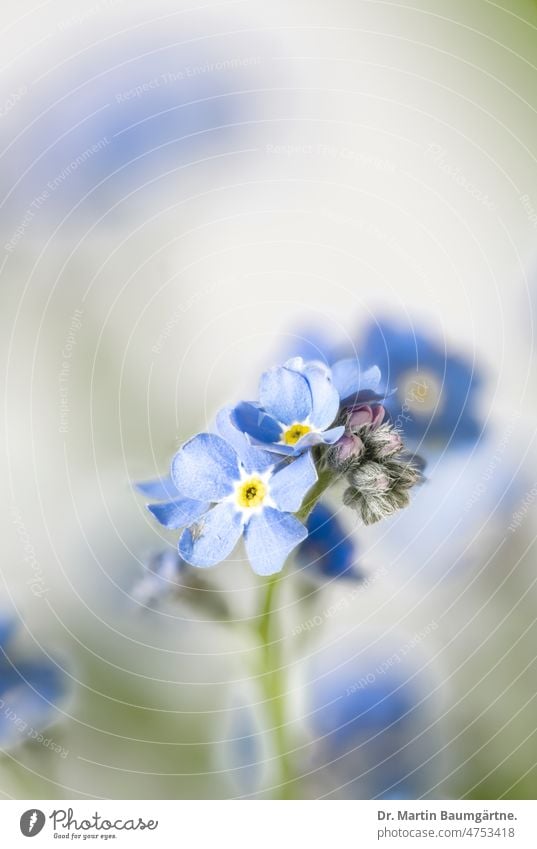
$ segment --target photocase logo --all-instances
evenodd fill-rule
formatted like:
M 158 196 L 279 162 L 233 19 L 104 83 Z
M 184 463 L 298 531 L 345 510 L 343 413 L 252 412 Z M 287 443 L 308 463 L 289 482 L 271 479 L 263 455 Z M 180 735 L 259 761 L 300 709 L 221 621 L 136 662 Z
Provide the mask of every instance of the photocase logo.
M 37 809 L 30 809 L 23 813 L 20 819 L 20 828 L 23 835 L 27 837 L 32 837 L 40 833 L 45 824 L 45 814 L 41 811 Z

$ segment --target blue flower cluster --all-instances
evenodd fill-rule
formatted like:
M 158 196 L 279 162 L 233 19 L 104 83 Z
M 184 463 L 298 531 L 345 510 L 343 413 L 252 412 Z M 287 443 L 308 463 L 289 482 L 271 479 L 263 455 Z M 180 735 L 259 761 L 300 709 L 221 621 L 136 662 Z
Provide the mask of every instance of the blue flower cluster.
M 451 447 L 472 445 L 479 439 L 482 429 L 476 402 L 483 381 L 475 364 L 458 353 L 448 349 L 422 328 L 408 321 L 381 318 L 366 326 L 357 342 L 355 350 L 360 361 L 376 363 L 385 379 L 379 390 L 384 393 L 386 410 L 391 419 L 406 439 L 427 447 Z M 293 343 L 293 352 L 316 357 L 329 364 L 338 360 L 343 352 L 315 327 L 298 335 Z M 395 387 L 393 392 L 388 391 L 388 387 Z
M 381 375 L 377 366 L 363 372 L 357 359 L 340 360 L 330 368 L 319 361 L 307 361 L 297 356 L 281 366 L 267 370 L 260 379 L 258 401 L 244 401 L 220 411 L 216 418 L 215 431 L 199 433 L 182 445 L 172 462 L 169 478 L 138 484 L 138 490 L 155 501 L 147 507 L 160 524 L 170 529 L 182 529 L 178 545 L 179 554 L 186 563 L 202 568 L 213 566 L 230 555 L 242 536 L 253 571 L 264 577 L 280 571 L 287 557 L 308 535 L 308 529 L 298 514 L 308 504 L 307 497 L 323 472 L 323 453 L 339 442 L 345 435 L 344 410 L 362 400 L 378 397 Z

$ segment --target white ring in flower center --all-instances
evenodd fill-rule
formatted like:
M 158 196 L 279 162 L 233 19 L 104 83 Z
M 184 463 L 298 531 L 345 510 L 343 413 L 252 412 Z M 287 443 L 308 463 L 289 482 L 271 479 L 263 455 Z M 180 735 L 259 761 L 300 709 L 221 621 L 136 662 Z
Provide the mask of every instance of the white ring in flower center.
M 234 491 L 226 500 L 231 501 L 239 512 L 241 512 L 244 522 L 247 522 L 252 516 L 261 512 L 267 507 L 275 507 L 275 504 L 270 495 L 270 490 L 269 481 L 272 475 L 272 471 L 260 472 L 255 471 L 248 473 L 241 466 L 241 475 L 240 480 L 235 483 Z
M 284 428 L 281 436 L 280 443 L 287 445 L 294 445 L 304 436 L 312 431 L 311 426 L 305 423 L 296 422 Z

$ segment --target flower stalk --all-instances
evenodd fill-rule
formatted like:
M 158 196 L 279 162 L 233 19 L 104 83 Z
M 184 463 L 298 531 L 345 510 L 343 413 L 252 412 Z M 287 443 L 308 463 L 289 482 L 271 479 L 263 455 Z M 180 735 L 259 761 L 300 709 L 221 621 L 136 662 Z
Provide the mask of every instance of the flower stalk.
M 279 769 L 278 799 L 293 798 L 290 789 L 293 778 L 293 772 L 289 755 L 286 731 L 286 684 L 282 651 L 282 639 L 280 634 L 276 634 L 277 612 L 276 606 L 279 588 L 281 584 L 282 573 L 280 572 L 269 577 L 266 582 L 261 610 L 258 620 L 257 632 L 260 642 L 261 672 L 260 679 L 264 694 L 266 706 L 269 717 Z

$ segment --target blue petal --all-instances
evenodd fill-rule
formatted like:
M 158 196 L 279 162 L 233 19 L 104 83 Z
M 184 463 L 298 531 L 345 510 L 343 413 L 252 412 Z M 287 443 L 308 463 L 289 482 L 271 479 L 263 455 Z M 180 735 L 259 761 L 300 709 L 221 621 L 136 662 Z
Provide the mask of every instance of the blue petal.
M 312 410 L 310 416 L 310 422 L 314 427 L 322 430 L 330 426 L 336 417 L 340 406 L 340 398 L 339 393 L 332 381 L 330 368 L 319 362 L 304 363 L 301 358 L 296 358 L 287 362 L 286 367 L 294 369 L 304 375 L 309 385 L 312 398 Z
M 137 490 L 149 498 L 161 501 L 173 499 L 178 495 L 177 490 L 170 476 L 143 482 L 137 482 L 135 486 Z
M 322 438 L 322 442 L 325 444 L 333 444 L 339 440 L 343 435 L 345 430 L 344 426 L 337 426 L 325 431 L 321 434 Z
M 361 391 L 371 391 L 375 392 L 379 387 L 381 379 L 381 373 L 376 365 L 364 371 L 360 367 L 359 359 L 353 358 L 340 360 L 332 366 L 332 376 L 333 382 L 339 393 L 341 400 L 347 399 Z
M 311 432 L 306 434 L 293 446 L 279 445 L 274 448 L 279 452 L 295 456 L 302 453 L 319 444 L 334 444 L 343 434 L 345 429 L 344 426 L 338 426 L 323 432 Z
M 252 446 L 245 435 L 242 428 L 238 429 L 233 422 L 235 410 L 230 407 L 225 407 L 218 413 L 216 422 L 218 431 L 235 449 L 242 464 L 248 473 L 256 471 L 261 472 L 265 471 L 281 459 L 268 451 Z M 278 424 L 278 440 L 281 429 Z M 245 403 L 244 406 L 252 406 Z
M 267 506 L 261 513 L 252 516 L 245 529 L 245 544 L 249 559 L 253 569 L 258 575 L 267 576 L 281 570 L 288 555 L 299 543 L 307 537 L 307 530 L 295 517 L 288 513 L 283 513 Z
M 195 436 L 183 445 L 172 461 L 172 478 L 179 492 L 195 500 L 212 502 L 219 501 L 233 491 L 233 483 L 240 478 L 237 454 L 231 445 L 218 435 L 202 433 Z
M 184 560 L 194 566 L 201 567 L 208 567 L 214 565 L 227 557 L 232 551 L 241 535 L 243 526 L 241 515 L 233 504 L 227 502 L 217 505 L 207 513 L 195 524 L 185 530 L 180 538 L 178 548 L 180 554 Z
M 280 422 L 288 425 L 298 421 L 304 421 L 312 413 L 312 397 L 308 382 L 304 376 L 293 370 L 283 367 L 276 367 L 264 373 L 261 377 L 259 391 L 259 399 L 262 407 Z
M 242 402 L 233 409 L 232 417 L 236 427 L 241 431 L 248 434 L 259 442 L 266 443 L 271 443 L 278 442 L 281 436 L 282 428 L 280 424 L 271 416 L 261 409 L 259 405 L 248 402 Z
M 279 509 L 283 511 L 296 512 L 302 505 L 305 495 L 317 480 L 317 472 L 310 451 L 301 455 L 272 476 L 270 480 L 270 494 Z
M 148 505 L 148 509 L 162 525 L 170 529 L 177 529 L 191 524 L 210 508 L 210 503 L 197 501 L 186 498 L 180 498 L 173 501 L 164 503 Z

